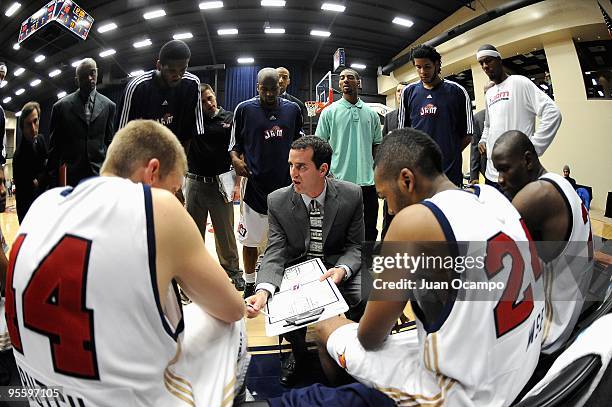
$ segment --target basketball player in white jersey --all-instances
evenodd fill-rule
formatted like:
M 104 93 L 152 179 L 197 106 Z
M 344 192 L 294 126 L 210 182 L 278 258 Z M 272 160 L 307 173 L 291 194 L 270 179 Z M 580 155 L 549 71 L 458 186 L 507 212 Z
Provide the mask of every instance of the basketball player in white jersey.
M 379 292 L 375 302 L 373 290 L 364 315 L 359 325 L 339 316 L 318 324 L 320 344 L 326 349 L 321 358 L 326 373 L 339 366 L 359 381 L 382 391 L 401 405 L 431 404 L 454 406 L 507 406 L 515 399 L 535 369 L 540 351 L 541 323 L 543 316 L 543 285 L 537 269 L 533 269 L 527 235 L 515 210 L 497 211 L 497 206 L 481 201 L 477 194 L 458 189 L 444 174 L 440 149 L 430 137 L 417 130 L 406 128 L 388 134 L 380 145 L 375 162 L 375 183 L 379 196 L 387 199 L 390 212 L 395 214 L 383 246 L 383 254 L 392 255 L 399 252 L 388 252 L 384 247 L 392 242 L 402 242 L 402 250 L 413 256 L 440 255 L 440 250 L 418 242 L 444 242 L 454 259 L 460 259 L 453 251 L 454 242 L 469 242 L 470 256 L 481 259 L 482 265 L 474 268 L 495 284 L 501 283 L 501 289 L 487 293 L 484 289 L 470 294 L 467 289 L 409 290 Z M 417 268 L 415 274 L 393 267 L 389 271 L 418 284 L 452 282 L 460 271 L 457 266 L 446 270 Z M 402 292 L 413 294 L 410 302 L 416 316 L 417 329 L 389 335 L 406 306 L 406 299 L 400 300 Z M 499 201 L 506 198 L 486 185 L 489 200 L 496 194 Z
M 102 176 L 84 181 L 75 188 L 56 188 L 45 193 L 33 204 L 22 224 L 12 249 L 7 277 L 7 323 L 21 380 L 25 387 L 61 386 L 63 391 L 53 400 L 60 405 L 117 406 L 148 406 L 220 405 L 232 402 L 237 381 L 243 379 L 245 344 L 243 325 L 244 304 L 218 263 L 208 254 L 195 223 L 173 195 L 180 188 L 186 169 L 186 158 L 182 146 L 170 130 L 155 122 L 135 120 L 129 123 L 114 136 L 101 171 Z M 177 282 L 195 303 L 182 309 L 177 296 Z M 30 398 L 31 406 L 41 402 L 41 397 Z
M 592 234 L 588 211 L 570 183 L 561 175 L 549 172 L 541 164 L 533 144 L 525 134 L 519 131 L 509 131 L 500 136 L 494 146 L 492 157 L 495 167 L 499 172 L 499 183 L 524 220 L 534 240 L 538 241 L 538 254 L 544 265 L 544 283 L 546 295 L 546 318 L 544 326 L 542 352 L 548 354 L 558 350 L 569 337 L 576 323 L 583 305 L 585 295 L 591 280 L 594 264 Z

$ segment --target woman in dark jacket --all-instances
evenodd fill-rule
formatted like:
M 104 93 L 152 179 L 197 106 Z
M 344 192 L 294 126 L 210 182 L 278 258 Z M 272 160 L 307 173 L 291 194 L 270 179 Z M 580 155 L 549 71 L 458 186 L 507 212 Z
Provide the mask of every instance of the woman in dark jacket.
M 43 136 L 38 134 L 40 113 L 40 105 L 36 102 L 28 102 L 22 108 L 19 121 L 19 125 L 22 135 L 13 158 L 13 168 L 16 196 L 16 206 L 19 223 L 21 223 L 31 205 L 34 201 L 46 188 L 44 180 L 45 178 L 45 167 L 48 155 L 48 149 L 46 141 Z

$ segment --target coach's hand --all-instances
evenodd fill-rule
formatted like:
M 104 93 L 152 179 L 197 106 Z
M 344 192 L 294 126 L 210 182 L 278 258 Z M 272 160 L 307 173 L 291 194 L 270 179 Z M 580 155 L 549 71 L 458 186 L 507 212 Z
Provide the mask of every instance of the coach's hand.
M 247 177 L 249 177 L 250 173 L 247 166 L 245 161 L 240 159 L 234 159 L 233 161 L 232 159 L 232 164 L 235 170 L 237 175 Z
M 333 282 L 337 285 L 339 285 L 343 280 L 346 273 L 345 269 L 344 269 L 340 267 L 333 267 L 335 268 L 331 268 L 325 273 L 320 277 L 320 281 L 324 281 L 329 277 L 331 277 Z
M 260 290 L 253 295 L 245 299 L 247 315 L 248 318 L 255 318 L 260 312 L 267 302 L 269 294 L 266 290 Z
M 479 143 L 478 145 L 478 149 L 481 155 L 486 155 L 486 144 L 484 143 Z

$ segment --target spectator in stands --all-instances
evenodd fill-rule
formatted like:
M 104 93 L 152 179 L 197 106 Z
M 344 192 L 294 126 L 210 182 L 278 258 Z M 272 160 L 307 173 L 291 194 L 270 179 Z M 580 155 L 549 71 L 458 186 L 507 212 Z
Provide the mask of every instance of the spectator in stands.
M 563 166 L 563 175 L 565 179 L 569 182 L 575 190 L 577 185 L 575 179 L 570 176 L 570 168 L 567 164 Z
M 359 185 L 362 189 L 364 209 L 365 241 L 376 241 L 378 234 L 377 226 L 378 208 L 378 199 L 374 185 L 373 163 L 377 146 L 382 142 L 382 133 L 378 114 L 364 103 L 359 97 L 360 76 L 354 69 L 343 69 L 339 77 L 339 86 L 342 92 L 342 98 L 324 109 L 320 116 L 315 134 L 330 143 L 333 150 L 331 172 L 334 177 Z

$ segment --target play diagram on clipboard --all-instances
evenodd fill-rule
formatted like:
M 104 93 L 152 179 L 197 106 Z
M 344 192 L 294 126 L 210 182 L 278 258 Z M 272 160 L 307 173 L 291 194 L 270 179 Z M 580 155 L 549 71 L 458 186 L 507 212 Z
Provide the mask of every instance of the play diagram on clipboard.
M 312 259 L 286 269 L 283 278 L 280 289 L 266 305 L 265 331 L 267 336 L 273 336 L 292 331 L 345 312 L 349 307 L 336 286 L 329 278 L 322 282 L 318 279 L 327 271 L 320 259 Z

